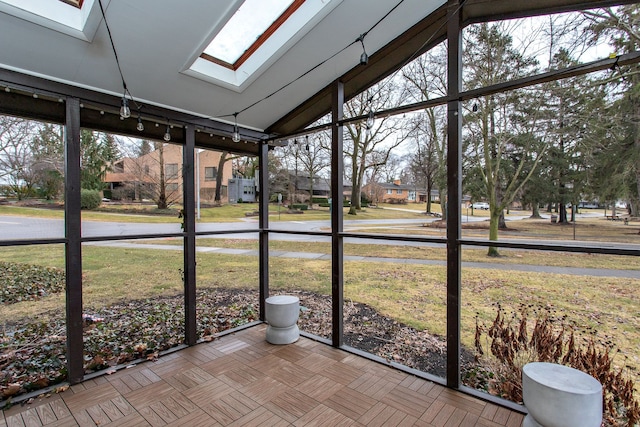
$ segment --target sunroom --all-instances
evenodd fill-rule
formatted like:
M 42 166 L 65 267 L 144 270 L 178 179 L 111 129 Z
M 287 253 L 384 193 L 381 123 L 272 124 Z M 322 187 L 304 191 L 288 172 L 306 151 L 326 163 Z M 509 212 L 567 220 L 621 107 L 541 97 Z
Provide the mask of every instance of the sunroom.
M 340 425 L 520 425 L 527 411 L 501 367 L 482 356 L 499 344 L 488 330 L 535 332 L 529 316 L 563 347 L 573 330 L 596 343 L 614 338 L 601 352 L 619 351 L 616 367 L 637 376 L 640 308 L 637 235 L 637 194 L 630 196 L 628 221 L 613 221 L 615 210 L 602 218 L 577 211 L 569 192 L 586 194 L 590 167 L 576 161 L 555 176 L 554 216 L 571 219 L 553 229 L 556 237 L 525 236 L 487 239 L 488 227 L 478 231 L 468 224 L 494 211 L 474 212 L 464 200 L 482 201 L 465 177 L 483 173 L 470 160 L 495 154 L 469 144 L 474 131 L 503 138 L 498 121 L 509 117 L 522 133 L 504 140 L 510 165 L 501 173 L 531 177 L 536 166 L 560 152 L 543 139 L 562 141 L 563 153 L 569 153 L 571 139 L 541 128 L 563 129 L 582 138 L 610 139 L 618 132 L 607 128 L 597 135 L 575 117 L 604 117 L 605 122 L 621 92 L 638 84 L 639 40 L 609 52 L 610 46 L 584 44 L 582 57 L 563 61 L 555 47 L 554 25 L 583 30 L 576 42 L 593 37 L 588 23 L 566 24 L 577 17 L 621 16 L 625 6 L 637 24 L 636 1 L 405 0 L 394 1 L 316 0 L 176 2 L 101 0 L 19 2 L 0 0 L 0 115 L 40 123 L 28 137 L 42 144 L 25 155 L 53 164 L 44 153 L 55 149 L 60 190 L 58 216 L 41 216 L 28 209 L 0 210 L 0 260 L 8 265 L 33 265 L 61 272 L 63 287 L 54 295 L 43 291 L 30 301 L 3 299 L 2 398 L 6 406 L 0 425 Z M 440 143 L 440 212 L 403 222 L 392 216 L 362 221 L 357 169 L 353 146 L 358 139 L 388 144 L 379 166 L 360 173 L 373 181 L 373 171 L 414 154 L 403 143 L 431 136 Z M 88 134 L 115 145 L 123 158 L 143 157 L 141 141 L 148 141 L 165 176 L 161 186 L 180 211 L 168 222 L 141 216 L 129 222 L 100 218 L 84 208 L 84 180 L 91 167 L 84 144 Z M 295 153 L 295 179 L 315 150 L 325 150 L 323 178 L 330 189 L 330 204 L 315 221 L 306 219 L 316 212 L 281 218 L 282 196 L 297 190 L 276 186 L 273 168 L 284 152 Z M 206 156 L 216 155 L 216 173 L 255 178 L 256 215 L 234 222 L 219 221 L 204 203 L 201 183 L 215 178 Z M 265 342 L 265 300 L 282 292 L 299 297 L 301 340 L 284 347 Z M 528 63 L 501 45 L 500 65 L 511 72 L 484 79 L 464 60 L 487 53 L 478 42 L 484 30 L 486 42 L 517 39 L 537 52 Z M 583 109 L 578 106 L 606 83 L 579 80 L 593 75 L 620 83 L 618 90 Z M 512 192 L 524 201 L 525 179 L 506 184 L 487 201 L 491 208 Z M 526 108 L 550 98 L 548 83 L 564 90 L 554 114 Z M 594 220 L 621 239 L 601 240 L 585 223 Z M 515 260 L 510 267 L 493 263 L 499 250 Z M 62 142 L 56 149 L 46 144 L 46 133 Z M 415 84 L 400 97 L 399 80 Z M 10 187 L 9 175 L 0 175 L 2 187 Z M 617 408 L 630 419 L 634 408 Z M 12 295 L 6 272 L 4 294 Z M 345 181 L 353 187 L 345 199 Z M 381 211 L 401 212 L 402 206 Z

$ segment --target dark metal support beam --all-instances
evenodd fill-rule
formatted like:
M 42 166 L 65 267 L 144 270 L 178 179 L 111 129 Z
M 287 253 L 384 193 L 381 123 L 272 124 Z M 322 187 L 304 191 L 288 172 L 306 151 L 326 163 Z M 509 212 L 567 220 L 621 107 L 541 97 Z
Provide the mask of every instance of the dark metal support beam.
M 625 66 L 640 63 L 640 52 L 632 52 L 612 58 L 607 58 L 535 75 L 461 92 L 454 98 L 448 95 L 375 112 L 378 118 L 404 114 L 443 105 L 453 100 L 467 101 L 481 97 L 537 85 L 545 83 L 588 74 L 618 66 Z M 329 129 L 334 123 L 326 123 L 281 136 L 275 139 L 288 139 Z M 365 121 L 367 116 L 363 115 L 340 120 L 340 125 L 347 125 Z
M 260 313 L 259 311 L 260 320 L 265 321 L 265 301 L 269 294 L 269 220 L 268 222 L 269 208 L 268 173 L 268 144 L 264 143 L 260 145 L 259 164 L 259 230 L 259 297 Z
M 343 239 L 341 235 L 343 231 L 343 179 L 342 175 L 344 167 L 343 152 L 343 125 L 336 125 L 331 128 L 332 141 L 331 146 L 331 205 L 332 263 L 331 271 L 332 293 L 332 343 L 335 348 L 343 345 L 343 338 L 344 266 Z M 344 98 L 344 84 L 340 81 L 334 83 L 332 102 L 332 123 L 337 123 L 343 118 Z
M 81 105 L 81 126 L 105 132 L 122 134 L 137 138 L 156 139 L 161 140 L 165 129 L 161 126 L 156 128 L 155 124 L 165 125 L 168 121 L 177 126 L 191 126 L 203 130 L 196 135 L 198 145 L 213 149 L 253 155 L 257 155 L 257 144 L 269 136 L 265 133 L 246 128 L 240 127 L 241 138 L 251 143 L 247 144 L 233 143 L 230 138 L 234 128 L 232 124 L 224 123 L 187 113 L 146 104 L 141 112 L 145 128 L 142 132 L 137 130 L 136 116 L 126 120 L 120 120 L 119 112 L 121 97 L 103 93 L 9 70 L 0 67 L 0 86 L 8 87 L 11 91 L 0 94 L 0 113 L 33 119 L 62 123 L 65 121 L 63 104 L 58 101 L 67 97 L 79 98 Z M 172 137 L 172 141 L 183 144 L 182 135 L 176 132 Z M 39 95 L 38 100 L 31 97 L 34 93 Z
M 446 213 L 447 211 L 447 326 L 446 330 L 447 340 L 447 371 L 446 375 L 447 387 L 458 388 L 460 384 L 460 363 L 461 273 L 461 247 L 459 242 L 461 235 L 461 198 L 462 110 L 459 95 L 462 88 L 462 47 L 461 4 L 460 0 L 449 0 L 447 14 L 447 33 L 448 41 L 447 56 L 448 60 L 447 95 L 452 100 L 447 103 L 447 134 L 448 140 L 447 163 L 447 182 L 448 188 Z
M 183 182 L 183 230 L 185 234 L 183 242 L 184 254 L 184 267 L 183 274 L 185 313 L 185 343 L 190 346 L 196 344 L 197 340 L 196 297 L 196 269 L 195 202 L 195 172 L 194 168 L 195 160 L 195 129 L 191 126 L 184 127 L 184 134 L 185 144 L 183 148 L 183 166 L 182 170 Z
M 68 379 L 71 384 L 79 383 L 84 378 L 83 357 L 83 325 L 82 312 L 83 308 L 82 289 L 82 261 L 80 184 L 81 186 L 80 145 L 80 101 L 76 98 L 66 98 L 65 143 L 65 233 L 66 243 L 65 247 L 66 295 L 67 366 L 68 372 Z

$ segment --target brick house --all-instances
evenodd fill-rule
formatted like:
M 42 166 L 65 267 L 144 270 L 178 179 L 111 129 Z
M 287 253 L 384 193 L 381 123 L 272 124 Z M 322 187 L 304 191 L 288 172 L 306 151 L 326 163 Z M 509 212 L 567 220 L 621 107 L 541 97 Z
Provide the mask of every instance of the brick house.
M 114 163 L 111 171 L 107 173 L 104 180 L 108 185 L 105 195 L 117 200 L 131 200 L 154 199 L 163 179 L 164 179 L 166 197 L 170 203 L 182 203 L 182 174 L 183 154 L 181 146 L 173 144 L 164 143 L 161 149 L 154 150 L 137 158 L 127 157 L 121 159 Z M 217 172 L 221 153 L 217 151 L 203 150 L 196 150 L 196 159 L 193 165 L 198 165 L 195 173 L 196 179 L 196 188 L 200 188 L 200 197 L 202 202 L 214 202 Z M 232 167 L 231 162 L 225 162 L 222 182 L 226 183 L 232 176 Z M 223 184 L 221 195 L 223 202 L 227 197 L 227 186 Z M 160 165 L 164 164 L 164 178 L 160 172 Z
M 362 195 L 374 203 L 406 204 L 410 202 L 418 202 L 417 195 L 418 192 L 415 185 L 411 184 L 402 184 L 401 180 L 397 179 L 390 183 L 369 183 L 362 187 Z

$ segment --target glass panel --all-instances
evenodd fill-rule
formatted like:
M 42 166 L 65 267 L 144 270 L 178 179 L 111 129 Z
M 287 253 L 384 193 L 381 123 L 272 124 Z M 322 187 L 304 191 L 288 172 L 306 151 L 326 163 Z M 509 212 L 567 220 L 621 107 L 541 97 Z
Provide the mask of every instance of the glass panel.
M 477 362 L 463 361 L 463 382 L 467 385 L 517 402 L 521 401 L 520 371 L 524 364 L 534 361 L 547 361 L 567 364 L 586 371 L 602 380 L 608 400 L 614 384 L 621 389 L 625 388 L 609 372 L 622 371 L 622 378 L 634 377 L 640 365 L 636 351 L 640 343 L 640 324 L 637 314 L 640 309 L 640 278 L 638 274 L 636 257 L 576 254 L 553 252 L 509 250 L 501 249 L 504 258 L 518 259 L 517 265 L 468 263 L 463 266 L 462 285 L 462 316 L 461 339 L 465 353 L 475 353 L 479 358 Z M 624 397 L 612 402 L 613 408 L 619 409 Z M 482 355 L 475 350 L 476 341 L 482 346 Z M 586 356 L 590 345 L 593 352 Z
M 82 148 L 82 171 L 83 206 L 90 202 L 83 199 L 99 192 L 99 206 L 84 206 L 82 212 L 82 232 L 84 237 L 166 233 L 181 233 L 179 214 L 183 198 L 182 189 L 182 146 L 156 141 L 142 140 L 90 131 L 83 129 L 81 134 Z
M 431 250 L 443 251 L 443 249 L 384 243 L 370 244 L 358 244 L 358 239 L 351 239 L 351 243 L 345 245 L 345 273 L 344 337 L 346 344 L 394 362 L 441 377 L 446 377 L 446 270 L 442 262 L 432 261 Z
M 464 72 L 464 90 L 486 86 L 592 61 L 608 58 L 611 53 L 618 51 L 605 36 L 594 42 L 594 35 L 618 20 L 625 22 L 628 18 L 620 15 L 618 7 L 606 11 L 602 9 L 593 9 L 585 13 L 576 12 L 556 14 L 544 17 L 522 18 L 470 25 L 463 30 Z
M 235 63 L 239 58 L 271 25 L 293 2 L 292 0 L 245 0 L 240 7 L 203 52 L 230 64 Z
M 0 240 L 38 239 L 59 238 L 64 237 L 64 168 L 64 146 L 62 142 L 62 130 L 61 126 L 6 116 L 0 116 Z
M 131 242 L 120 242 L 117 248 L 101 242 L 83 245 L 83 313 L 86 325 L 84 334 L 85 350 L 85 371 L 88 373 L 141 358 L 155 358 L 161 352 L 184 342 L 184 289 L 182 281 L 183 253 L 182 246 L 152 247 Z
M 226 236 L 212 237 L 198 237 L 196 242 L 198 250 L 197 255 L 196 277 L 197 297 L 197 325 L 199 338 L 210 339 L 218 333 L 257 320 L 259 316 L 259 276 L 258 243 L 256 233 L 244 234 L 237 239 L 230 239 Z
M 330 242 L 329 238 L 306 236 L 294 236 L 274 234 L 270 234 L 269 251 L 269 273 L 270 295 L 286 294 L 297 296 L 300 300 L 301 311 L 298 323 L 300 330 L 325 338 L 330 339 L 332 335 L 331 284 L 331 273 Z
M 33 245 L 33 246 L 0 247 L 0 350 L 0 386 L 3 400 L 21 394 L 53 385 L 66 380 L 66 343 L 64 245 Z

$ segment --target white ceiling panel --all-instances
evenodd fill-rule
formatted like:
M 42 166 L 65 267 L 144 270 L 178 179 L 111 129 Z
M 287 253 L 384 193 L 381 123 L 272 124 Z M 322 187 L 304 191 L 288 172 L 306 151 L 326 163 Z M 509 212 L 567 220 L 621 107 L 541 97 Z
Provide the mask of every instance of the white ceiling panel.
M 361 51 L 360 43 L 355 44 L 298 80 L 300 76 L 352 43 L 397 5 L 398 1 L 343 0 L 326 16 L 240 92 L 183 73 L 225 20 L 238 6 L 239 0 L 191 0 L 184 2 L 161 0 L 111 0 L 106 7 L 106 14 L 128 89 L 138 102 L 153 104 L 208 117 L 231 121 L 230 115 L 258 103 L 238 116 L 240 125 L 261 130 L 273 123 L 338 77 L 357 65 Z M 92 39 L 87 41 L 6 12 L 0 12 L 0 66 L 111 94 L 123 94 L 122 85 L 104 22 L 100 22 Z M 365 36 L 365 46 L 370 55 L 442 5 L 443 0 L 406 0 Z M 267 103 L 259 101 L 286 85 L 290 85 L 270 98 Z M 306 0 L 312 2 L 329 0 Z

